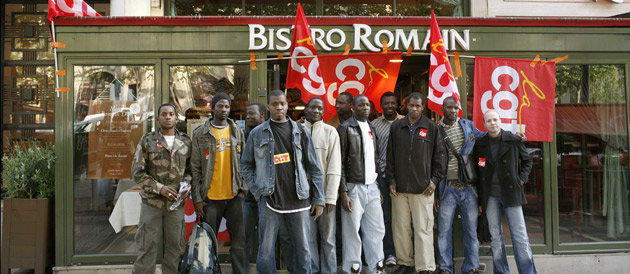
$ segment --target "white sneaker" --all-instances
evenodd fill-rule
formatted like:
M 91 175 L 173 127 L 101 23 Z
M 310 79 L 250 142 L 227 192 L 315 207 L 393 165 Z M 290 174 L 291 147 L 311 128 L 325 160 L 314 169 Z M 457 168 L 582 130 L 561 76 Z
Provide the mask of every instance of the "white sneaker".
M 397 264 L 397 260 L 395 256 L 390 255 L 388 256 L 387 257 L 385 261 L 385 265 L 390 266 L 396 265 Z

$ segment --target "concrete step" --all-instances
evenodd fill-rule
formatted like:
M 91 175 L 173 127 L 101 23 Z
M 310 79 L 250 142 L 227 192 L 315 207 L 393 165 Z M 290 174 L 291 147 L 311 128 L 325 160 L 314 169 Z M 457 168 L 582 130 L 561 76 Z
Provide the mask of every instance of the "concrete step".
M 626 273 L 630 267 L 630 253 L 611 253 L 609 254 L 586 254 L 564 255 L 535 255 L 534 258 L 538 272 L 542 274 L 571 273 Z M 132 265 L 95 265 L 91 266 L 74 266 L 54 267 L 52 271 L 56 274 L 126 274 L 131 273 Z M 479 262 L 485 266 L 485 271 L 480 273 L 492 273 L 492 257 L 481 257 Z M 517 270 L 513 256 L 508 256 L 509 265 L 511 270 L 516 274 Z M 222 273 L 227 274 L 231 273 L 231 264 L 221 264 Z M 455 258 L 455 267 L 456 273 L 460 273 L 459 270 L 464 258 Z M 250 273 L 256 274 L 255 264 L 250 264 Z M 386 273 L 393 273 L 397 267 L 387 267 Z M 156 274 L 162 274 L 159 265 Z M 282 270 L 277 273 L 290 273 Z

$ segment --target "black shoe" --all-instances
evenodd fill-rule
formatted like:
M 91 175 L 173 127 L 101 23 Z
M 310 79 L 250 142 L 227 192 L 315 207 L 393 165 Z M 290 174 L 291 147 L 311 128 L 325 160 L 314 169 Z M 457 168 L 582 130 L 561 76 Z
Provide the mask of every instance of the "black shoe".
M 424 270 L 426 271 L 421 271 L 417 273 L 419 274 L 432 274 L 433 272 L 434 271 Z
M 400 265 L 396 271 L 392 274 L 407 274 L 416 273 L 415 268 L 416 267 L 410 266 Z

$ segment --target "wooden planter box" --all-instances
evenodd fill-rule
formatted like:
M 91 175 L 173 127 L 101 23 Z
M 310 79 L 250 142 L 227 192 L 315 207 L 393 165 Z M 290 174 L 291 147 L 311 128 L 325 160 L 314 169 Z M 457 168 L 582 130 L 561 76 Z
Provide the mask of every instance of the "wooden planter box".
M 51 266 L 53 253 L 52 247 L 53 233 L 52 233 L 54 225 L 52 221 L 54 204 L 52 199 L 23 199 L 5 198 L 2 228 L 2 245 L 1 274 L 9 274 L 11 268 L 34 269 L 36 274 L 46 272 L 46 267 Z

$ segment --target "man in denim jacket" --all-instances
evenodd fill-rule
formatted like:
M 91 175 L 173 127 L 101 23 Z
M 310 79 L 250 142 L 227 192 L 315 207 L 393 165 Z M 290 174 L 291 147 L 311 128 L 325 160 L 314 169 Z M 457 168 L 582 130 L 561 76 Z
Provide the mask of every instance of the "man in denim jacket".
M 271 114 L 271 118 L 250 132 L 241 160 L 241 171 L 247 185 L 258 202 L 259 208 L 259 219 L 260 241 L 257 263 L 258 273 L 276 273 L 275 256 L 275 243 L 281 222 L 286 222 L 294 248 L 294 273 L 312 274 L 308 237 L 310 224 L 309 213 L 315 219 L 322 214 L 325 201 L 323 186 L 323 177 L 314 147 L 303 126 L 287 118 L 286 114 L 288 106 L 284 92 L 275 89 L 268 96 L 268 108 Z

